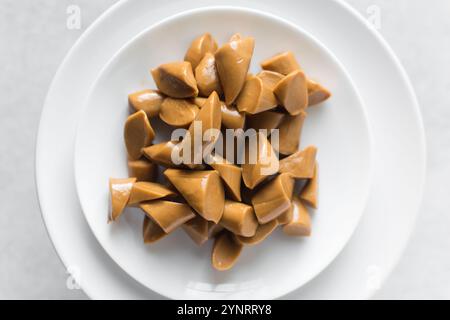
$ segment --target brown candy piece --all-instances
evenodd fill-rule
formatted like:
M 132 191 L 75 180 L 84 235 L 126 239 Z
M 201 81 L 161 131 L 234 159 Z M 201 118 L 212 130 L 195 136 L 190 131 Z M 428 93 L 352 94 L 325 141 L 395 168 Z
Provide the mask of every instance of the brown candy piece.
M 280 73 L 272 71 L 264 70 L 257 74 L 257 77 L 261 79 L 263 83 L 269 90 L 273 91 L 276 86 L 280 80 L 281 81 L 284 77 L 284 75 Z
M 231 198 L 237 201 L 241 201 L 241 193 L 240 195 L 241 185 L 242 169 L 227 160 L 216 154 L 217 155 L 212 156 L 210 166 L 218 172 L 223 181 L 227 191 Z
M 196 149 L 194 141 L 195 137 L 195 125 L 201 123 L 201 136 L 197 137 L 197 139 L 202 139 L 205 132 L 209 129 L 215 129 L 220 130 L 222 120 L 220 102 L 219 98 L 216 92 L 213 92 L 208 99 L 207 99 L 198 113 L 194 121 L 190 126 L 186 135 L 182 142 L 183 150 L 190 147 L 191 160 L 184 164 L 192 169 L 200 167 L 203 157 L 203 153 L 205 153 L 208 148 L 212 148 L 217 141 L 217 139 L 213 139 L 213 141 L 201 141 L 203 142 L 196 145 L 203 148 Z
M 204 104 L 207 100 L 209 98 L 201 97 L 194 97 L 196 98 L 192 99 L 195 104 L 200 108 L 202 108 Z
M 142 155 L 142 148 L 147 147 L 151 142 L 154 138 L 155 134 L 153 129 L 151 126 L 146 114 L 142 109 L 127 118 L 124 129 L 124 133 L 125 143 L 130 160 L 138 160 Z
M 150 71 L 159 90 L 166 95 L 173 98 L 185 98 L 196 97 L 198 94 L 198 90 L 192 67 L 190 63 L 185 61 L 180 62 L 175 62 L 163 64 Z
M 180 193 L 190 206 L 205 219 L 217 223 L 220 221 L 223 213 L 225 197 L 222 182 L 216 170 L 192 171 L 173 169 L 167 169 L 164 174 L 167 178 Z
M 130 177 L 135 177 L 139 181 L 153 181 L 156 179 L 157 171 L 157 165 L 151 162 L 145 158 L 142 158 L 138 160 L 132 160 L 128 161 L 128 172 Z
M 279 173 L 287 173 L 294 178 L 299 179 L 311 179 L 314 175 L 314 171 L 316 159 L 317 148 L 314 146 L 307 146 L 304 150 L 300 150 L 286 158 L 280 160 L 279 165 Z
M 223 228 L 220 224 L 216 224 L 210 221 L 205 220 L 205 219 L 198 215 L 193 219 L 192 219 L 187 222 L 182 226 L 184 230 L 193 241 L 198 245 L 203 245 L 207 240 L 216 236 L 219 232 L 223 230 Z
M 261 64 L 262 69 L 271 71 L 286 75 L 296 70 L 300 70 L 300 67 L 294 55 L 290 50 L 285 52 L 281 53 L 263 61 Z
M 278 83 L 274 88 L 274 92 L 280 103 L 291 115 L 297 115 L 308 106 L 308 100 L 307 81 L 305 75 L 302 71 L 298 70 L 290 73 L 280 81 Z
M 157 116 L 159 113 L 161 105 L 164 99 L 163 95 L 157 91 L 149 89 L 144 89 L 146 90 L 141 90 L 133 93 L 128 96 L 129 103 L 133 108 L 133 109 L 137 111 L 142 110 L 146 113 L 149 118 Z
M 258 222 L 255 216 L 254 211 L 252 207 L 244 203 L 226 200 L 223 214 L 220 223 L 224 228 L 232 232 L 237 235 L 240 235 L 246 237 L 251 237 L 255 235 L 256 230 L 258 227 Z
M 150 244 L 154 243 L 158 241 L 167 235 L 161 227 L 155 222 L 151 219 L 145 215 L 143 225 L 143 233 L 144 243 L 146 244 Z
M 245 159 L 241 166 L 242 168 L 242 176 L 245 186 L 251 189 L 255 188 L 259 184 L 272 174 L 274 174 L 274 169 L 278 168 L 278 158 L 276 153 L 265 135 L 261 133 L 256 133 L 257 145 L 252 148 L 250 146 L 254 144 L 251 137 L 245 147 Z
M 179 142 L 171 141 L 167 141 L 144 148 L 143 151 L 145 157 L 158 164 L 167 167 L 176 167 L 177 165 L 173 163 L 172 158 L 172 151 L 178 155 L 181 151 Z
M 276 219 L 279 225 L 284 225 L 288 223 L 292 220 L 292 203 L 291 206 L 285 211 Z
M 279 153 L 286 155 L 292 154 L 298 151 L 299 146 L 301 138 L 301 134 L 304 122 L 307 114 L 303 111 L 294 116 L 290 115 L 285 115 L 279 126 Z
M 155 200 L 153 201 L 147 202 L 140 205 L 140 208 L 155 222 L 165 231 L 163 232 L 169 233 L 185 223 L 191 219 L 195 218 L 195 214 L 190 207 L 186 204 L 162 200 Z
M 240 112 L 233 106 L 228 106 L 223 102 L 221 102 L 221 106 L 222 122 L 223 126 L 230 129 L 243 129 L 245 124 L 245 120 L 246 118 L 245 113 L 241 112 Z
M 314 172 L 312 177 L 307 183 L 301 192 L 299 198 L 308 205 L 314 208 L 317 208 L 318 194 L 318 165 L 317 160 L 314 167 Z
M 217 236 L 222 230 L 224 230 L 223 226 L 219 224 L 217 224 L 213 222 L 209 221 L 208 224 L 208 238 L 213 238 Z
M 189 126 L 195 118 L 199 111 L 199 109 L 197 105 L 188 100 L 182 99 L 177 99 L 166 97 L 162 103 L 159 115 L 160 119 L 166 123 L 172 126 L 181 128 Z
M 195 69 L 195 76 L 197 84 L 199 91 L 199 95 L 206 97 L 208 97 L 212 92 L 216 91 L 220 96 L 222 93 L 222 89 L 216 67 L 214 54 L 210 53 L 206 53 L 203 58 Z
M 277 220 L 275 219 L 265 224 L 259 225 L 256 231 L 254 236 L 251 237 L 235 236 L 235 239 L 240 243 L 244 245 L 255 245 L 260 243 L 263 241 L 277 228 L 278 224 Z
M 215 56 L 217 69 L 224 94 L 225 94 L 225 102 L 228 106 L 232 104 L 239 94 L 244 85 L 249 67 L 254 48 L 254 39 L 250 37 L 243 38 L 235 36 L 231 40 L 216 51 Z
M 307 80 L 308 98 L 308 106 L 311 106 L 316 105 L 328 99 L 331 95 L 330 91 L 328 90 L 320 84 L 310 79 Z
M 275 129 L 279 127 L 282 121 L 285 116 L 285 114 L 279 112 L 271 111 L 265 111 L 251 116 L 247 116 L 247 126 L 256 130 L 266 129 L 269 136 L 272 129 Z
M 128 203 L 133 185 L 136 181 L 136 178 L 129 178 L 121 179 L 109 178 L 109 184 L 111 203 L 111 212 L 110 217 L 112 221 L 117 220 L 122 213 L 124 209 Z
M 234 238 L 229 232 L 223 231 L 215 240 L 212 252 L 212 265 L 216 270 L 223 271 L 231 269 L 235 264 L 242 250 L 242 244 L 238 243 Z
M 260 189 L 252 198 L 252 202 L 255 213 L 259 223 L 264 224 L 269 222 L 277 218 L 290 207 L 294 183 L 294 180 L 287 174 L 281 174 Z
M 234 129 L 244 128 L 245 122 L 246 117 L 244 112 L 240 112 L 233 106 L 227 106 L 224 101 L 220 101 L 221 112 L 222 118 L 222 125 L 227 128 Z M 207 99 L 205 98 L 198 97 L 194 99 L 194 103 L 200 108 L 202 108 Z
M 291 221 L 287 224 L 283 226 L 283 232 L 288 235 L 293 236 L 310 236 L 311 232 L 311 220 L 306 207 L 304 205 L 301 200 L 294 196 L 292 203 L 292 217 Z
M 239 111 L 244 112 L 251 114 L 255 114 L 272 109 L 276 107 L 278 102 L 272 90 L 265 86 L 263 82 L 260 78 L 255 76 L 250 76 L 246 81 L 243 88 L 240 93 L 236 101 L 236 104 Z
M 214 53 L 217 49 L 217 43 L 210 33 L 206 33 L 193 40 L 185 55 L 184 60 L 190 62 L 192 66 L 192 69 L 195 69 L 202 59 L 207 53 Z
M 292 203 L 292 199 L 294 187 L 294 183 L 288 183 L 284 185 L 288 186 L 287 187 L 287 194 L 291 196 L 290 197 L 291 202 L 289 208 L 286 210 L 280 215 L 276 219 L 279 225 L 284 225 L 288 223 L 292 220 L 292 215 L 293 213 L 292 208 L 293 210 Z
M 176 196 L 176 193 L 167 187 L 161 184 L 154 182 L 144 182 L 143 181 L 134 183 L 132 188 L 131 193 L 128 204 L 130 205 L 135 204 L 146 201 L 152 200 L 159 199 L 172 196 Z
M 197 245 L 201 245 L 203 244 L 208 240 L 209 236 L 209 223 L 211 223 L 198 215 L 196 215 L 196 217 L 186 222 L 182 227 L 183 229 L 188 235 Z

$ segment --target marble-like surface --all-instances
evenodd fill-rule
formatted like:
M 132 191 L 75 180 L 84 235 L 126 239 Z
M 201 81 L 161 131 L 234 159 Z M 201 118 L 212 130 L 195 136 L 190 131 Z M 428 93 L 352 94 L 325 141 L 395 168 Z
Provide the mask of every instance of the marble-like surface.
M 0 187 L 0 298 L 7 299 L 82 299 L 86 297 L 81 290 L 69 290 L 66 285 L 67 273 L 54 250 L 43 225 L 36 196 L 34 181 L 34 147 L 40 114 L 47 89 L 58 66 L 69 49 L 85 29 L 107 8 L 116 0 L 21 0 L 0 0 L 0 64 L 2 68 L 0 75 L 0 176 L 2 180 Z M 350 4 L 366 16 L 368 7 L 375 5 L 380 9 L 380 31 L 390 44 L 403 63 L 411 79 L 420 101 L 426 130 L 428 149 L 428 175 L 426 192 L 417 225 L 410 242 L 399 264 L 375 298 L 401 299 L 414 298 L 437 299 L 450 298 L 450 239 L 448 232 L 450 225 L 450 199 L 448 195 L 450 176 L 450 98 L 448 92 L 450 88 L 450 21 L 448 17 L 450 10 L 450 2 L 446 0 L 347 0 Z M 80 30 L 67 30 L 66 25 L 66 8 L 72 4 L 78 5 L 82 11 L 82 25 Z

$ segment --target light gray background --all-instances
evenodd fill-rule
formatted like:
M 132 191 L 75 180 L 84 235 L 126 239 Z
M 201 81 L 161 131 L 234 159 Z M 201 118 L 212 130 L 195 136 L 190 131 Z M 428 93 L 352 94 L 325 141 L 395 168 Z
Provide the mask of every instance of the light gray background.
M 66 285 L 66 270 L 55 253 L 42 221 L 36 196 L 34 181 L 34 148 L 39 119 L 45 96 L 53 75 L 66 53 L 85 29 L 116 0 L 0 0 L 0 184 L 0 299 L 83 299 L 87 297 L 79 290 L 67 290 Z M 366 17 L 368 6 L 377 5 L 381 10 L 381 32 L 402 61 L 412 81 L 420 102 L 427 135 L 428 151 L 428 180 L 423 205 L 414 234 L 402 259 L 382 289 L 377 293 L 375 298 L 400 299 L 414 298 L 435 299 L 450 299 L 450 198 L 449 194 L 450 168 L 450 2 L 445 0 L 347 0 L 352 5 Z M 71 4 L 80 5 L 82 13 L 82 29 L 69 31 L 66 27 L 66 7 Z

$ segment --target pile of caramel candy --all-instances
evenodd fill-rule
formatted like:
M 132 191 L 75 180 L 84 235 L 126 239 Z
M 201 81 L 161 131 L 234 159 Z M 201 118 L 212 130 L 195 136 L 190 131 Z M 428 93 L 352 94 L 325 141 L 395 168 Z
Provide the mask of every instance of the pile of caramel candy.
M 299 149 L 302 128 L 308 107 L 319 104 L 330 97 L 330 92 L 321 85 L 307 77 L 292 52 L 286 51 L 261 62 L 262 71 L 255 75 L 248 73 L 255 43 L 254 39 L 236 34 L 220 48 L 208 32 L 192 41 L 183 61 L 162 64 L 150 72 L 158 89 L 142 90 L 128 95 L 133 112 L 125 122 L 124 135 L 128 156 L 129 178 L 109 180 L 112 206 L 110 219 L 116 221 L 127 206 L 139 207 L 144 212 L 143 233 L 144 243 L 154 243 L 181 227 L 196 244 L 201 245 L 213 237 L 212 266 L 218 270 L 229 270 L 238 259 L 243 246 L 258 244 L 268 237 L 279 225 L 288 236 L 310 236 L 311 222 L 307 207 L 317 208 L 318 170 L 316 158 L 317 149 L 313 146 Z M 208 162 L 194 163 L 174 163 L 172 154 L 191 141 L 185 139 L 152 144 L 156 134 L 151 123 L 155 121 L 161 121 L 173 128 L 184 128 L 192 135 L 194 131 L 194 122 L 200 121 L 202 133 L 209 129 L 226 130 L 268 129 L 265 134 L 257 134 L 258 149 L 255 162 L 236 161 L 238 154 L 229 157 L 224 153 L 213 152 Z M 278 143 L 273 145 L 269 140 L 273 128 L 278 130 Z M 278 171 L 265 175 L 263 168 L 275 165 Z M 242 155 L 249 155 L 250 144 L 245 144 Z M 158 166 L 164 168 L 162 176 L 158 177 Z

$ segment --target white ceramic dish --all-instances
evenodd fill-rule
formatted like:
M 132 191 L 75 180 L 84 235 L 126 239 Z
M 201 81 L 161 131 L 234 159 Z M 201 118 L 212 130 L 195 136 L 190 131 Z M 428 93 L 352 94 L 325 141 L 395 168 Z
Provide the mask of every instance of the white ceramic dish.
M 351 8 L 339 1 L 319 0 L 279 1 L 261 0 L 250 1 L 230 0 L 225 4 L 245 6 L 271 12 L 298 24 L 322 41 L 342 62 L 353 78 L 365 102 L 374 138 L 374 182 L 367 208 L 353 237 L 333 263 L 317 277 L 301 288 L 284 297 L 292 299 L 332 299 L 355 298 L 362 299 L 370 297 L 383 282 L 398 259 L 406 243 L 416 217 L 421 197 L 425 171 L 425 145 L 419 109 L 409 82 L 402 67 L 382 38 Z M 76 120 L 82 111 L 80 107 L 99 72 L 111 58 L 129 39 L 160 19 L 195 7 L 224 4 L 224 2 L 207 0 L 158 2 L 138 0 L 120 2 L 111 8 L 86 31 L 63 62 L 50 88 L 41 119 L 36 152 L 36 178 L 41 209 L 50 237 L 65 266 L 76 271 L 75 278 L 90 297 L 98 299 L 153 299 L 161 297 L 133 280 L 112 261 L 95 239 L 81 212 L 74 184 L 72 142 L 75 136 Z M 101 41 L 103 50 L 96 50 Z M 104 34 L 115 34 L 105 38 Z
M 171 298 L 188 299 L 197 298 L 220 299 L 228 298 L 271 299 L 285 294 L 301 286 L 322 271 L 342 249 L 356 227 L 365 205 L 369 189 L 370 175 L 370 138 L 367 121 L 362 103 L 349 77 L 335 58 L 322 46 L 306 33 L 277 17 L 248 9 L 230 8 L 209 8 L 190 11 L 177 15 L 149 28 L 122 48 L 102 72 L 93 87 L 86 103 L 84 114 L 80 119 L 75 151 L 75 176 L 78 194 L 87 220 L 98 240 L 113 259 L 134 278 L 150 289 Z M 245 248 L 237 265 L 227 272 L 214 271 L 210 264 L 210 244 L 199 248 L 181 231 L 151 246 L 142 244 L 142 212 L 127 212 L 117 224 L 107 224 L 109 205 L 108 177 L 127 177 L 126 154 L 123 139 L 123 126 L 129 113 L 127 94 L 145 88 L 156 88 L 149 74 L 150 68 L 165 62 L 181 60 L 193 38 L 206 31 L 211 32 L 222 44 L 235 32 L 255 37 L 256 45 L 250 72 L 258 72 L 258 63 L 280 51 L 292 50 L 300 60 L 307 75 L 322 82 L 334 94 L 331 99 L 321 106 L 308 109 L 308 115 L 302 135 L 302 145 L 316 144 L 319 150 L 320 174 L 319 208 L 313 215 L 313 236 L 307 239 L 289 238 L 278 232 L 259 246 Z M 233 21 L 231 30 L 228 21 Z

